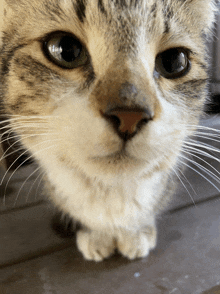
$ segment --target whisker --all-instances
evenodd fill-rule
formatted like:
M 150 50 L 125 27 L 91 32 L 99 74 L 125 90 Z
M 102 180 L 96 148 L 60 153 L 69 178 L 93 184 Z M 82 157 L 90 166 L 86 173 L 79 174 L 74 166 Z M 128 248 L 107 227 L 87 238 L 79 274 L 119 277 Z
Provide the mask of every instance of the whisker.
M 0 131 L 3 131 L 5 129 L 7 130 L 5 131 L 1 134 L 1 137 L 3 137 L 9 133 L 9 134 L 20 130 L 22 133 L 22 131 L 26 131 L 28 129 L 38 129 L 40 128 L 42 130 L 49 130 L 49 127 L 44 125 L 45 126 L 34 125 L 36 126 L 28 125 L 24 125 L 18 126 L 16 123 L 16 126 L 9 128 L 10 127 L 4 127 L 0 129 Z
M 26 198 L 26 202 L 27 204 L 31 191 L 33 188 L 35 184 L 39 179 L 41 176 L 41 179 L 39 183 L 38 182 L 37 191 L 38 189 L 40 184 L 46 172 L 43 171 L 40 173 L 39 174 L 36 178 L 31 186 L 31 188 L 30 188 Z M 36 196 L 34 199 L 36 200 Z
M 48 136 L 49 134 L 47 133 L 42 133 L 40 134 L 35 134 L 24 136 L 11 144 L 10 145 L 7 149 L 3 154 L 1 158 L 0 157 L 0 161 L 19 151 L 24 149 L 25 147 L 16 148 L 16 150 L 15 150 L 10 153 L 7 152 L 15 145 L 21 142 L 22 142 L 23 139 L 26 139 L 31 137 L 40 136 Z M 56 133 L 51 133 L 50 132 L 50 136 L 52 134 L 52 135 L 56 135 Z M 13 136 L 15 137 L 10 137 L 9 139 L 13 138 L 17 138 L 17 136 Z M 6 140 L 4 140 L 0 142 L 0 144 L 4 142 Z
M 191 145 L 199 147 L 201 147 L 210 151 L 214 151 L 218 153 L 220 153 L 220 150 L 219 149 L 214 147 L 211 145 L 205 143 L 201 143 L 199 142 L 198 144 L 198 141 L 195 141 L 195 143 L 191 141 L 191 143 L 189 140 L 188 142 L 184 142 L 184 144 Z
M 208 135 L 215 136 L 220 136 L 220 132 L 217 132 L 220 130 L 216 129 L 212 128 L 214 129 L 208 130 L 198 129 L 193 133 L 195 134 L 199 134 L 206 135 L 210 136 Z
M 214 136 L 213 137 L 209 136 L 211 137 L 206 136 L 196 135 L 196 137 L 201 138 L 202 138 L 214 141 L 220 143 L 220 140 L 215 139 L 219 137 L 220 139 L 219 135 L 218 137 Z
M 20 126 L 24 126 L 24 127 L 28 125 L 33 127 L 37 125 L 46 126 L 48 123 L 48 121 L 26 121 L 21 120 L 17 121 L 13 121 L 9 123 L 5 124 L 4 125 L 0 127 L 1 130 L 8 128 L 9 129 L 12 127 Z
M 20 193 L 22 189 L 29 179 L 42 167 L 39 167 L 35 169 L 25 180 L 21 186 L 18 192 L 13 206 L 15 207 L 16 204 Z
M 54 147 L 55 146 L 57 145 L 50 145 L 52 146 L 47 146 L 46 148 L 39 150 L 35 152 L 27 158 L 13 171 L 8 180 L 5 187 L 4 192 L 4 202 L 5 204 L 6 195 L 6 191 L 9 183 L 11 179 L 15 173 L 23 164 L 25 162 L 29 160 L 37 154 L 41 152 Z M 40 145 L 38 144 L 34 146 Z M 5 174 L 4 177 L 2 178 L 5 178 Z M 6 172 L 7 174 L 7 171 Z
M 207 161 L 191 152 L 187 151 L 182 150 L 184 151 L 182 152 L 186 152 L 185 153 L 193 156 L 204 162 L 213 169 L 216 173 L 220 175 L 220 172 L 209 163 Z M 209 172 L 211 172 L 210 170 Z M 219 161 L 220 163 L 220 160 Z
M 7 174 L 11 168 L 17 160 L 30 151 L 28 150 L 26 150 L 18 156 L 9 167 L 5 173 L 0 183 L 0 187 L 1 186 Z M 39 146 L 41 144 L 43 144 L 49 142 L 51 143 L 51 140 L 46 140 L 48 141 L 44 141 L 34 145 L 34 147 Z M 34 154 L 33 154 L 26 159 L 25 159 L 24 163 L 25 162 L 31 158 L 31 156 L 32 158 Z M 59 141 L 62 139 L 55 139 L 52 141 Z M 19 168 L 21 165 L 23 164 L 19 165 Z M 16 167 L 16 169 L 15 172 L 17 169 Z
M 186 166 L 198 174 L 206 180 L 219 192 L 220 192 L 220 189 L 211 181 L 201 173 L 197 170 L 195 169 L 191 166 L 185 162 L 180 160 L 179 161 L 179 162 Z
M 31 134 L 24 137 L 23 138 L 23 135 L 21 139 L 19 135 L 17 135 L 11 136 L 6 138 L 6 139 L 0 141 L 0 143 L 3 143 L 9 140 L 19 139 L 15 142 L 19 143 L 18 142 L 22 141 L 22 139 L 25 139 L 29 137 L 43 135 L 48 135 L 48 133 L 42 133 L 44 134 L 38 133 L 40 134 Z
M 2 157 L 0 159 L 1 162 L 3 160 L 14 154 L 18 153 L 20 151 L 24 151 L 24 148 L 22 147 L 18 148 L 15 148 L 17 149 L 11 152 L 6 155 L 4 151 L 4 153 Z M 14 160 L 13 165 L 15 162 Z M 9 149 L 12 147 L 8 148 Z M 1 182 L 0 184 L 1 186 Z
M 189 142 L 199 144 L 202 146 L 208 146 L 212 148 L 214 148 L 212 147 L 216 148 L 218 151 L 219 149 L 210 144 L 209 144 L 206 142 L 200 140 L 196 140 L 191 138 L 189 138 L 187 142 Z M 214 139 L 212 138 L 206 138 L 210 141 L 211 141 Z
M 190 197 L 194 205 L 196 206 L 195 202 L 191 194 L 186 186 L 179 175 L 178 174 L 174 168 L 173 170 L 174 172 L 183 186 L 186 190 Z
M 59 118 L 59 116 L 44 115 L 40 116 L 42 115 L 37 116 L 39 115 L 31 115 L 27 116 L 17 115 L 15 114 L 11 115 L 11 114 L 6 116 L 5 114 L 0 114 L 0 118 L 1 117 L 5 118 L 1 123 L 7 122 L 13 120 L 21 119 L 26 120 L 37 119 L 37 120 L 39 119 L 44 120 L 42 119 L 47 119 L 52 117 L 53 118 Z
M 184 178 L 185 180 L 188 184 L 194 193 L 196 196 L 197 194 L 197 193 L 189 181 L 185 175 L 181 170 L 179 167 L 178 170 Z
M 42 172 L 42 174 L 41 172 L 42 176 L 38 184 L 35 195 L 34 199 L 36 200 L 37 199 L 38 191 L 40 187 L 41 181 L 42 183 L 44 176 L 45 178 L 46 172 Z
M 216 180 L 216 182 L 220 183 L 220 178 L 217 176 L 212 172 L 206 168 L 204 167 L 200 164 L 186 157 L 181 154 L 180 157 L 181 157 L 188 160 L 188 161 L 192 163 L 198 167 L 203 171 L 209 175 L 209 176 L 215 180 Z
M 196 148 L 191 146 L 185 146 L 187 145 L 183 146 L 183 148 L 185 148 L 191 151 L 196 153 L 197 154 L 204 155 L 204 156 L 212 159 L 218 162 L 220 162 L 220 159 L 218 157 L 214 156 L 207 152 L 203 150 L 199 149 Z
M 196 127 L 198 129 L 203 130 L 207 130 L 212 131 L 218 133 L 220 133 L 220 130 L 208 127 L 199 125 L 198 126 L 194 125 L 187 125 L 187 127 L 190 126 L 194 127 L 192 128 Z

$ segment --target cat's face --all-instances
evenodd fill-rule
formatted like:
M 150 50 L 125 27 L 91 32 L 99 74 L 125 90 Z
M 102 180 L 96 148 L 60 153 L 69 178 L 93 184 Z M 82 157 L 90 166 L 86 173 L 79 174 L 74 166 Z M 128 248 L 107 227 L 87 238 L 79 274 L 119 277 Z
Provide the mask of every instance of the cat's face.
M 11 120 L 11 126 L 20 135 L 25 146 L 43 163 L 52 162 L 56 165 L 80 169 L 90 176 L 132 175 L 143 171 L 147 174 L 158 170 L 169 169 L 174 165 L 184 140 L 198 120 L 206 96 L 207 64 L 205 57 L 204 36 L 210 28 L 213 20 L 212 0 L 179 1 L 175 0 L 79 0 L 34 0 L 13 1 L 7 0 L 5 6 L 5 14 L 1 54 L 1 98 L 4 111 Z M 123 128 L 123 115 L 142 115 L 148 113 L 139 121 L 141 126 L 133 130 L 132 138 L 125 140 L 119 133 Z

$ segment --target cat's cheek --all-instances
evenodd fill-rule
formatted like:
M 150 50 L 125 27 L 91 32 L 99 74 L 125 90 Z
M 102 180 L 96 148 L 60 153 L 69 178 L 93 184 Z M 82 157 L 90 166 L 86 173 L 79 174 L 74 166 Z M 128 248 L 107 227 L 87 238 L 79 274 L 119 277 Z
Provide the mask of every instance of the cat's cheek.
M 189 134 L 189 129 L 186 127 L 187 117 L 181 117 L 181 116 L 173 105 L 163 99 L 160 100 L 162 110 L 160 116 L 154 120 L 148 123 L 141 133 L 128 144 L 127 149 L 130 154 L 139 158 L 145 161 L 150 170 L 152 170 L 152 167 L 158 166 L 163 170 L 171 169 L 176 163 L 179 154 L 183 144 Z
M 66 145 L 67 150 L 71 153 L 71 148 L 74 152 L 73 157 L 76 153 L 82 154 L 86 157 L 106 156 L 112 153 L 117 152 L 122 148 L 122 141 L 114 132 L 114 131 L 103 118 L 93 116 L 91 112 L 85 107 L 77 105 L 77 109 L 78 111 L 74 113 L 74 112 L 65 113 L 65 118 L 62 124 L 62 118 L 60 120 L 60 125 L 57 126 L 58 134 L 59 132 L 62 138 L 62 142 Z M 64 115 L 59 115 L 61 117 Z

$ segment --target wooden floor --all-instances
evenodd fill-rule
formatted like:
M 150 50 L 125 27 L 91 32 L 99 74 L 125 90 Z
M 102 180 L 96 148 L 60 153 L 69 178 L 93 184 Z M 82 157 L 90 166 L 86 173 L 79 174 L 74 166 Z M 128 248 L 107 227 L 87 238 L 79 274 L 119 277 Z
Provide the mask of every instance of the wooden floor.
M 40 181 L 42 176 L 35 172 L 37 166 L 31 165 L 21 169 L 12 176 L 7 174 L 0 191 L 0 294 L 138 294 L 220 294 L 220 191 L 220 183 L 209 176 L 208 181 L 190 168 L 186 170 L 185 175 L 192 187 L 187 182 L 183 175 L 173 202 L 166 213 L 158 220 L 158 245 L 150 254 L 148 258 L 134 261 L 129 261 L 122 257 L 117 255 L 101 263 L 84 261 L 75 244 L 75 238 L 63 239 L 54 232 L 51 225 L 54 211 L 43 195 Z M 218 161 L 203 156 L 197 162 L 208 168 L 217 176 L 220 165 Z M 212 117 L 202 122 L 207 126 L 214 127 L 220 129 L 220 118 Z M 207 141 L 206 142 L 220 148 L 220 143 Z M 210 164 L 217 170 L 211 169 Z M 212 181 L 215 187 L 208 182 Z M 0 177 L 4 174 L 2 170 Z

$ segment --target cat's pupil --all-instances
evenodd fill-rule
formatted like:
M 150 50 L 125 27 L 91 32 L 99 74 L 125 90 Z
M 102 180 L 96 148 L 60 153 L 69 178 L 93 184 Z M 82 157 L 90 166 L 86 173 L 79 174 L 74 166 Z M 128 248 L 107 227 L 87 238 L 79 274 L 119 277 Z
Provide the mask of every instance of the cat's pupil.
M 66 61 L 66 62 L 70 62 L 74 61 L 77 57 L 79 57 L 82 47 L 80 43 L 76 40 L 75 41 L 72 37 L 66 36 L 64 36 L 61 40 L 59 44 L 59 48 L 62 59 Z
M 163 53 L 161 57 L 163 66 L 167 72 L 171 74 L 175 72 L 179 72 L 183 70 L 187 63 L 185 54 L 177 49 L 172 49 L 168 51 L 164 53 Z

